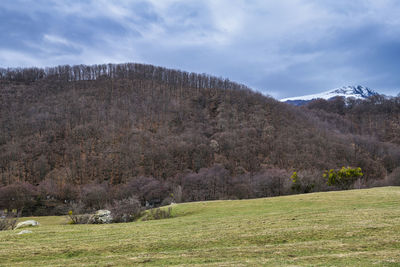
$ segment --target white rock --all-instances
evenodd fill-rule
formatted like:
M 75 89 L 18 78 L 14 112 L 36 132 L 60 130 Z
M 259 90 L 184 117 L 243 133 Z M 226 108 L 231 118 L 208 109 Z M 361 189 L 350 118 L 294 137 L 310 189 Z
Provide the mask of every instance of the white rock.
M 27 234 L 34 233 L 32 231 L 26 230 L 22 230 L 22 231 L 18 233 L 18 235 Z
M 111 223 L 113 219 L 109 210 L 99 210 L 92 216 L 91 221 L 93 223 L 102 224 L 106 224 Z
M 15 229 L 27 227 L 32 227 L 41 225 L 39 224 L 40 223 L 34 220 L 29 220 L 22 222 L 18 223 L 16 227 L 15 228 Z
M 111 211 L 107 210 L 99 210 L 94 214 L 101 217 L 103 216 L 107 216 L 111 214 Z

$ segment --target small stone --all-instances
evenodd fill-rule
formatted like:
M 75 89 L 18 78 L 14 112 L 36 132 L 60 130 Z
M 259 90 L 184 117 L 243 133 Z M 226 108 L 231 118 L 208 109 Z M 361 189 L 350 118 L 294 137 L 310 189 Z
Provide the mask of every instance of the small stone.
M 30 234 L 34 232 L 27 230 L 22 230 L 22 231 L 17 234 L 19 235 L 26 234 Z

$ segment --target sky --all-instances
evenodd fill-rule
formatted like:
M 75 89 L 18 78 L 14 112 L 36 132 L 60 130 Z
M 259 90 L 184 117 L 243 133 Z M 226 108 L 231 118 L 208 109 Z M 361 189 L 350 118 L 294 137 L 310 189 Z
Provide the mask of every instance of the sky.
M 316 93 L 347 85 L 362 85 L 388 95 L 397 95 L 400 91 L 400 2 L 396 0 L 198 0 L 84 0 L 77 1 L 56 0 L 2 0 L 0 7 L 0 67 L 42 67 L 60 65 L 118 63 L 137 62 L 223 77 L 246 85 L 265 94 L 278 98 Z

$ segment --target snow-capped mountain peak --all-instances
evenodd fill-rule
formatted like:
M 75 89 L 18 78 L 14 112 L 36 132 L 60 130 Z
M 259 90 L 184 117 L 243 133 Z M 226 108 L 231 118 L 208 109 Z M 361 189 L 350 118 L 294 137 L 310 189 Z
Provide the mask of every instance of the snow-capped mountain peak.
M 343 87 L 336 89 L 332 90 L 331 93 L 336 94 L 338 95 L 336 96 L 352 97 L 356 98 L 361 99 L 367 98 L 373 95 L 377 95 L 378 93 L 366 87 L 358 85 L 359 86 L 351 86 Z
M 279 101 L 286 102 L 296 104 L 304 104 L 312 100 L 320 98 L 328 100 L 334 97 L 340 96 L 343 97 L 348 98 L 352 97 L 358 99 L 365 99 L 373 95 L 377 95 L 378 93 L 364 86 L 359 85 L 357 86 L 346 86 L 317 94 L 308 95 L 288 98 L 282 99 Z

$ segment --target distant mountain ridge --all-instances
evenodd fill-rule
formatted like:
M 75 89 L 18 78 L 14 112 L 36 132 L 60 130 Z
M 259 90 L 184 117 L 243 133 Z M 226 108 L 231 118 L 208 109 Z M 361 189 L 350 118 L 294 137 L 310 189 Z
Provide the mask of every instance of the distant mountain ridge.
M 359 85 L 355 86 L 346 86 L 323 92 L 318 94 L 314 94 L 301 96 L 282 99 L 280 101 L 295 105 L 303 105 L 315 99 L 324 99 L 328 100 L 338 96 L 348 98 L 352 97 L 358 99 L 365 99 L 371 96 L 379 94 L 377 92 L 369 88 Z

